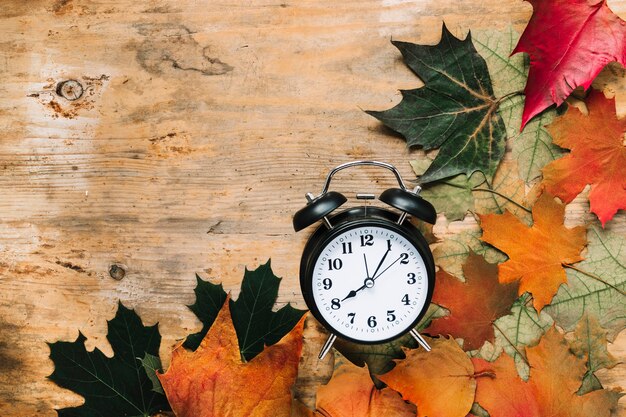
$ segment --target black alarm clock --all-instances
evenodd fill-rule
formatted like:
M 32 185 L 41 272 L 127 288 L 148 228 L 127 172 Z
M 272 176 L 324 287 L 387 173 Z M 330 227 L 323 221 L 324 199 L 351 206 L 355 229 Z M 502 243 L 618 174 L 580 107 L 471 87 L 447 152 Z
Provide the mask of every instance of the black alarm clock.
M 417 228 L 406 219 L 409 215 L 434 225 L 437 212 L 430 203 L 418 195 L 422 187 L 408 190 L 394 165 L 376 161 L 354 161 L 334 167 L 328 175 L 321 194 L 316 197 L 307 192 L 307 205 L 293 215 L 294 231 L 299 231 L 319 221 L 323 222 L 310 237 L 304 248 L 300 268 L 300 284 L 304 300 L 313 315 L 331 334 L 318 356 L 321 360 L 329 350 L 337 336 L 356 343 L 375 344 L 388 342 L 409 332 L 425 350 L 430 350 L 428 344 L 414 328 L 427 311 L 431 300 L 435 283 L 435 267 L 433 257 L 426 240 Z M 333 213 L 348 200 L 343 194 L 329 190 L 332 177 L 341 170 L 358 166 L 376 166 L 392 171 L 400 187 L 385 190 L 379 197 L 380 201 L 400 211 L 364 205 Z M 356 198 L 362 200 L 375 199 L 374 195 L 357 193 Z

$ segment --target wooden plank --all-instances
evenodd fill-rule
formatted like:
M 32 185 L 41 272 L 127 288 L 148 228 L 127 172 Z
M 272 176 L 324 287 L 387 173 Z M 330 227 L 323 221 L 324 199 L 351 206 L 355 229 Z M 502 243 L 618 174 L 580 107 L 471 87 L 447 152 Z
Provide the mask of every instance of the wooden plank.
M 304 192 L 318 192 L 330 167 L 350 159 L 371 158 L 393 162 L 407 178 L 412 176 L 408 161 L 420 153 L 406 150 L 404 141 L 391 135 L 360 109 L 385 109 L 399 101 L 398 88 L 413 88 L 420 83 L 403 65 L 389 38 L 431 43 L 439 40 L 442 19 L 460 37 L 470 29 L 515 27 L 521 30 L 531 14 L 530 4 L 515 0 L 490 1 L 299 1 L 293 4 L 260 0 L 233 2 L 92 0 L 4 1 L 1 30 L 0 167 L 0 410 L 4 416 L 55 415 L 53 409 L 81 403 L 81 399 L 45 380 L 53 369 L 45 342 L 75 338 L 79 328 L 88 338 L 87 345 L 111 353 L 105 339 L 106 320 L 112 318 L 118 301 L 136 309 L 148 324 L 159 321 L 163 337 L 162 356 L 167 363 L 171 346 L 200 325 L 184 305 L 193 303 L 194 274 L 220 282 L 236 297 L 243 271 L 271 259 L 274 270 L 283 279 L 278 300 L 304 307 L 297 281 L 299 255 L 309 232 L 293 233 L 290 216 L 304 204 Z M 337 190 L 349 193 L 382 189 L 390 183 L 377 170 L 366 170 L 338 177 Z M 329 373 L 330 365 L 305 360 L 297 394 L 310 403 L 315 385 Z M 76 79 L 84 89 L 81 99 L 70 102 L 54 92 L 59 82 Z M 572 224 L 583 221 L 585 198 L 580 197 L 567 213 Z M 626 373 L 622 365 L 602 376 L 609 385 L 624 384 Z M 441 238 L 466 226 L 468 222 L 446 225 L 444 221 L 435 230 Z M 621 78 L 616 87 L 622 113 L 626 107 Z M 623 213 L 610 227 L 621 233 L 626 231 Z M 126 272 L 121 280 L 114 279 L 109 272 L 113 264 Z M 322 336 L 310 325 L 311 352 Z M 614 347 L 623 360 L 626 341 L 621 336 Z M 626 10 L 626 1 L 611 3 L 620 14 Z

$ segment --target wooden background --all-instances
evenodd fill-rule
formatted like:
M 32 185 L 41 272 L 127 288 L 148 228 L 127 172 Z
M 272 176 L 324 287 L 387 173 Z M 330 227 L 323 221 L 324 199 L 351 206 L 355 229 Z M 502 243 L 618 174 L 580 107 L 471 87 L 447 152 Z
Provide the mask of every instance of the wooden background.
M 468 30 L 513 26 L 521 31 L 531 15 L 531 4 L 516 0 L 381 0 L 377 1 L 249 0 L 239 1 L 3 0 L 0 9 L 0 303 L 0 415 L 5 416 L 55 416 L 53 409 L 82 403 L 81 398 L 45 380 L 53 369 L 46 342 L 75 339 L 79 328 L 88 338 L 87 345 L 112 353 L 105 339 L 107 319 L 113 318 L 118 300 L 137 310 L 147 325 L 158 321 L 163 338 L 161 354 L 167 364 L 172 344 L 201 326 L 186 306 L 194 301 L 195 274 L 222 284 L 236 297 L 245 266 L 252 269 L 271 258 L 274 272 L 283 279 L 278 300 L 304 308 L 296 276 L 301 250 L 309 232 L 293 233 L 290 216 L 305 203 L 304 192 L 319 192 L 328 169 L 339 163 L 364 157 L 394 163 L 406 177 L 412 177 L 408 161 L 420 153 L 406 150 L 404 141 L 389 134 L 361 109 L 386 109 L 399 101 L 398 88 L 414 88 L 420 83 L 403 65 L 389 38 L 425 43 L 438 43 L 443 19 L 455 35 L 464 36 Z M 328 375 L 330 364 L 316 362 L 321 336 L 309 327 L 297 395 L 310 402 L 316 382 Z M 387 184 L 382 171 L 365 169 L 337 176 L 337 191 L 381 191 Z M 54 93 L 57 83 L 77 79 L 85 88 L 83 97 L 72 102 Z M 626 385 L 626 368 L 622 364 L 600 375 L 607 386 Z M 586 199 L 583 195 L 568 210 L 568 224 L 585 222 Z M 473 222 L 448 224 L 442 218 L 434 230 L 441 239 Z M 626 336 L 622 333 L 610 350 L 622 360 L 626 359 Z M 620 114 L 626 113 L 626 89 L 621 79 L 616 82 Z M 609 226 L 626 235 L 623 212 Z M 626 1 L 613 1 L 612 9 L 626 18 Z

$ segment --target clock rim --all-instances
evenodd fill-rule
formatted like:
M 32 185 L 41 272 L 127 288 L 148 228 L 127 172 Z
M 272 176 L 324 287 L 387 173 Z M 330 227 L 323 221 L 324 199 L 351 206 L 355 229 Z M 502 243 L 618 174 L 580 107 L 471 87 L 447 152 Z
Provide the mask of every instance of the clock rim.
M 396 224 L 399 214 L 382 208 L 360 206 L 347 209 L 329 218 L 333 228 L 329 229 L 323 224 L 318 227 L 308 240 L 303 251 L 300 267 L 300 286 L 304 300 L 311 313 L 328 331 L 345 340 L 361 344 L 371 345 L 382 344 L 399 338 L 405 335 L 419 323 L 426 313 L 431 303 L 435 282 L 435 268 L 434 259 L 427 242 L 419 230 L 407 220 L 401 225 Z M 398 334 L 389 338 L 372 341 L 357 339 L 347 336 L 334 326 L 328 323 L 323 317 L 313 298 L 313 270 L 315 263 L 328 243 L 344 232 L 355 228 L 373 226 L 386 228 L 400 234 L 414 246 L 424 261 L 428 283 L 428 288 L 424 305 L 414 321 L 408 325 Z

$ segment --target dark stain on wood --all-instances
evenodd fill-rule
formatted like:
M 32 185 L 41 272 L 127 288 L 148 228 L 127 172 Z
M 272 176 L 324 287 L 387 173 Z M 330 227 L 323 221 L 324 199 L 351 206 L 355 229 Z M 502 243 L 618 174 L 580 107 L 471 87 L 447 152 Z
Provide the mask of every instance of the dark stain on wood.
M 52 11 L 57 15 L 62 15 L 67 13 L 73 9 L 73 0 L 57 0 L 52 6 Z
M 201 46 L 193 37 L 194 32 L 184 25 L 168 24 L 145 23 L 134 25 L 140 35 L 145 36 L 145 40 L 136 47 L 136 58 L 141 67 L 148 72 L 157 75 L 166 75 L 181 71 L 195 72 L 205 76 L 216 76 L 225 74 L 233 71 L 234 67 L 224 62 L 210 53 L 211 46 Z
M 9 373 L 19 371 L 22 365 L 22 362 L 19 356 L 20 352 L 16 350 L 16 343 L 10 339 L 19 335 L 20 327 L 0 320 L 0 374 L 5 375 Z
M 55 263 L 63 267 L 82 273 L 87 273 L 87 271 L 82 267 L 78 265 L 76 265 L 70 262 L 56 261 Z

